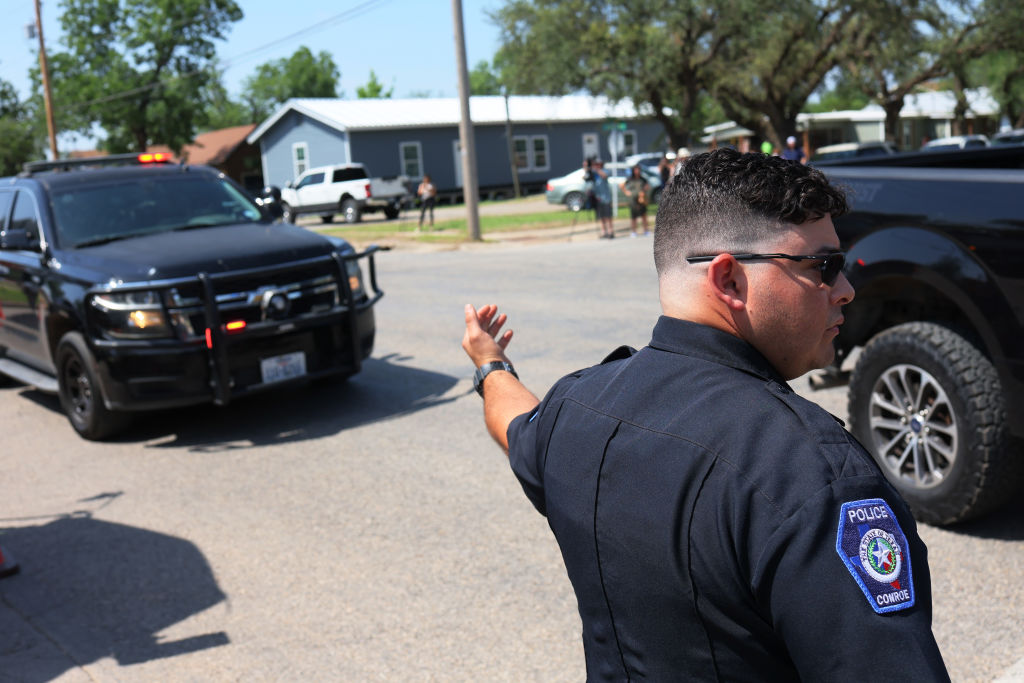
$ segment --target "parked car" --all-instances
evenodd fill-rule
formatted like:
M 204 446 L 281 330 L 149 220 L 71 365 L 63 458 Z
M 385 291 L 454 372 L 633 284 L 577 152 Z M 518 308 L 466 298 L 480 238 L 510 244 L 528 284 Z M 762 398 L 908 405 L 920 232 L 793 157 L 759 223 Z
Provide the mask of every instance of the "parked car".
M 1002 132 L 993 135 L 990 141 L 992 145 L 1017 144 L 1024 143 L 1024 129 L 1016 129 Z
M 285 220 L 292 223 L 298 215 L 309 213 L 319 214 L 325 223 L 331 222 L 336 213 L 341 213 L 346 223 L 357 223 L 365 212 L 383 211 L 388 220 L 397 218 L 403 205 L 412 199 L 409 189 L 409 179 L 403 176 L 371 178 L 363 164 L 351 163 L 313 168 L 306 171 L 280 191 Z
M 676 151 L 667 151 L 665 152 L 654 152 L 634 154 L 626 157 L 625 163 L 630 166 L 638 164 L 646 168 L 656 172 L 659 165 L 662 159 L 666 157 L 670 163 L 676 158 Z
M 839 365 L 859 346 L 848 389 L 850 428 L 877 461 L 883 473 L 906 499 L 918 519 L 934 524 L 949 524 L 985 514 L 1024 489 L 1024 292 L 1024 169 L 830 166 L 822 170 L 848 189 L 852 211 L 834 221 L 840 240 L 847 250 L 846 273 L 857 295 L 844 309 L 845 322 L 836 340 L 837 362 L 830 376 L 842 380 Z
M 375 334 L 374 305 L 382 295 L 375 284 L 374 247 L 358 254 L 346 241 L 273 220 L 281 212 L 271 197 L 258 203 L 215 168 L 162 163 L 151 156 L 120 155 L 111 157 L 29 163 L 18 177 L 0 179 L 0 374 L 56 395 L 73 428 L 85 439 L 105 439 L 125 427 L 132 412 L 206 403 L 223 405 L 240 396 L 315 379 L 353 375 L 372 351 Z M 364 281 L 359 260 L 368 259 L 370 280 Z
M 881 141 L 870 141 L 872 142 L 843 143 L 819 147 L 811 157 L 810 162 L 868 157 L 893 154 L 897 151 L 894 146 L 887 142 Z
M 924 151 L 937 151 L 988 147 L 991 143 L 986 135 L 960 135 L 954 136 L 937 138 L 929 141 L 924 144 L 921 149 Z
M 584 179 L 584 170 L 582 167 L 570 173 L 560 177 L 549 180 L 546 186 L 546 200 L 552 204 L 565 204 L 570 210 L 577 212 L 583 209 L 586 203 L 586 183 Z M 605 162 L 604 167 L 609 176 L 609 180 L 614 190 L 618 189 L 621 193 L 621 188 L 631 172 L 632 165 L 625 163 L 615 163 Z M 651 203 L 657 203 L 660 196 L 662 183 L 656 168 L 652 169 L 641 165 L 641 169 L 651 188 Z M 619 201 L 625 200 L 625 195 L 620 194 Z

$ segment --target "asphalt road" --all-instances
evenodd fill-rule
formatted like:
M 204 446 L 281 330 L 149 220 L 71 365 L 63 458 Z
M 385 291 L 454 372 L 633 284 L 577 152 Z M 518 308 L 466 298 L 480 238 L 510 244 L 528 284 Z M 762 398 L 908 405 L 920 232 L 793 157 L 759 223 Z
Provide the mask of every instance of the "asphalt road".
M 53 398 L 11 383 L 1 386 L 0 545 L 21 562 L 22 573 L 0 581 L 0 681 L 280 681 L 284 680 L 579 681 L 585 677 L 575 603 L 556 545 L 483 429 L 480 401 L 471 388 L 471 367 L 460 348 L 463 303 L 497 302 L 508 310 L 516 335 L 509 350 L 524 382 L 539 393 L 564 373 L 595 362 L 620 344 L 644 345 L 658 311 L 649 239 L 604 241 L 576 238 L 530 245 L 483 245 L 441 252 L 394 251 L 378 257 L 379 281 L 387 293 L 377 309 L 378 335 L 374 356 L 348 384 L 276 392 L 219 409 L 206 407 L 149 415 L 116 443 L 94 444 L 75 437 Z M 954 681 L 1024 680 L 1024 503 L 1019 501 L 985 520 L 955 529 L 920 528 L 930 552 L 935 598 L 935 632 Z M 812 394 L 801 378 L 793 386 L 841 417 L 846 413 L 843 387 Z

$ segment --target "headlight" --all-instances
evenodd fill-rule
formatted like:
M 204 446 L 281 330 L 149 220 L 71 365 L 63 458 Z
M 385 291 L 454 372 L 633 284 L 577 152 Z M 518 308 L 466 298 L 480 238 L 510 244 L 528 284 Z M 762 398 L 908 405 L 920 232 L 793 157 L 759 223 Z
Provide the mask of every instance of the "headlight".
M 166 318 L 159 294 L 153 291 L 134 291 L 118 293 L 107 293 L 94 296 L 91 301 L 94 309 L 97 313 L 98 323 L 109 336 L 118 339 L 141 339 L 167 337 L 171 336 L 171 330 Z

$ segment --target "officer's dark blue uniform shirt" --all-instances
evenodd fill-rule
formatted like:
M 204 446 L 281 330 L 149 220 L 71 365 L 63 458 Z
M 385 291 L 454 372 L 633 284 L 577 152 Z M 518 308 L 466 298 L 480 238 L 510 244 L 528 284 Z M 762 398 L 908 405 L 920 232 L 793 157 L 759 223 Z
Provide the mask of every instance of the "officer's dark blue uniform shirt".
M 832 415 L 797 395 L 755 349 L 735 336 L 698 324 L 662 316 L 649 346 L 634 354 L 622 349 L 603 364 L 566 376 L 555 385 L 535 411 L 515 418 L 508 430 L 511 464 L 529 499 L 549 519 L 578 599 L 589 680 L 777 681 L 949 680 L 931 630 L 931 593 L 926 551 L 906 506 L 867 454 Z

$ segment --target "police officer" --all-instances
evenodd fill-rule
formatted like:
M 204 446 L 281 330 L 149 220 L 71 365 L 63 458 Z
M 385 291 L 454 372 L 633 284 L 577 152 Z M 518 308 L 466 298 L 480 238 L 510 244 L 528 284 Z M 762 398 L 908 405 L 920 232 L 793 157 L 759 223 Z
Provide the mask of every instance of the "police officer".
M 830 414 L 794 393 L 787 381 L 832 362 L 843 307 L 855 294 L 842 272 L 844 259 L 831 218 L 847 211 L 845 198 L 818 170 L 773 157 L 721 149 L 691 157 L 664 191 L 657 217 L 654 250 L 663 312 L 648 346 L 638 352 L 622 347 L 599 365 L 563 377 L 541 402 L 520 383 L 505 352 L 512 337 L 495 305 L 466 306 L 464 348 L 478 369 L 475 376 L 490 434 L 503 446 L 527 496 L 549 522 L 561 549 L 581 614 L 588 680 L 774 681 L 779 680 L 949 680 L 931 629 L 931 593 L 926 551 L 907 508 L 863 448 Z

